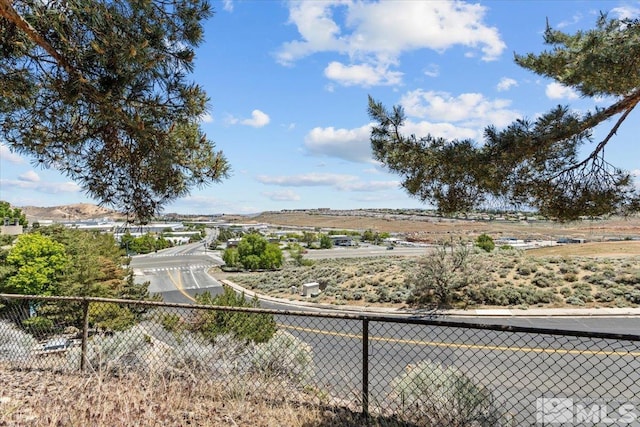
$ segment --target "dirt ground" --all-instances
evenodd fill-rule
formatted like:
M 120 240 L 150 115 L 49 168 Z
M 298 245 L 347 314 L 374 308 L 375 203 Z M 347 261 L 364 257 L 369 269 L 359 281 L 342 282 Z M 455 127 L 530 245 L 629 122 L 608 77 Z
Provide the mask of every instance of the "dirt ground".
M 339 229 L 366 230 L 371 229 L 375 231 L 405 234 L 409 239 L 434 243 L 448 240 L 455 236 L 464 236 L 473 237 L 486 232 L 495 239 L 503 237 L 537 240 L 553 240 L 564 237 L 581 238 L 590 241 L 622 240 L 640 238 L 640 217 L 621 218 L 563 223 L 547 221 L 482 221 L 460 220 L 432 217 L 404 216 L 408 219 L 402 219 L 392 214 L 373 216 L 365 211 L 350 211 L 350 215 L 341 215 L 322 213 L 289 212 L 263 213 L 251 219 L 252 221 L 284 226 L 302 226 Z

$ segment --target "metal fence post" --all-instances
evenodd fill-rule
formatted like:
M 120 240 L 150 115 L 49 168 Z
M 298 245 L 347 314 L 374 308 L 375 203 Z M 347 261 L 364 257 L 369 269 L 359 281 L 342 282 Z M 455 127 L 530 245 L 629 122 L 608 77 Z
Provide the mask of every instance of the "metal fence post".
M 368 417 L 369 413 L 369 381 L 368 377 L 369 371 L 369 362 L 368 364 L 369 354 L 368 348 L 369 340 L 369 320 L 365 318 L 362 324 L 362 412 L 364 417 Z
M 88 335 L 89 322 L 88 318 L 89 308 L 89 300 L 84 300 L 82 305 L 83 309 L 83 324 L 82 335 L 81 348 L 80 371 L 84 373 L 86 366 L 86 359 Z

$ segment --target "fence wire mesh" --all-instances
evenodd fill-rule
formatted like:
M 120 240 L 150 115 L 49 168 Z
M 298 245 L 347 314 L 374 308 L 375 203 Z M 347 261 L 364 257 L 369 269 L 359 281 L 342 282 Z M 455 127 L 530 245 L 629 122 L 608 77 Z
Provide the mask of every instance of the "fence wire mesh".
M 640 408 L 640 336 L 532 329 L 425 320 L 330 314 L 294 313 L 280 311 L 138 302 L 92 298 L 31 298 L 3 295 L 0 299 L 0 365 L 7 368 L 96 373 L 118 376 L 133 374 L 211 381 L 239 394 L 249 389 L 266 399 L 283 399 L 314 404 L 342 406 L 374 416 L 391 417 L 410 426 L 511 426 L 549 424 L 568 418 L 567 411 L 557 413 L 571 403 L 571 422 L 601 422 L 603 406 L 613 425 L 631 425 L 639 419 L 632 411 Z

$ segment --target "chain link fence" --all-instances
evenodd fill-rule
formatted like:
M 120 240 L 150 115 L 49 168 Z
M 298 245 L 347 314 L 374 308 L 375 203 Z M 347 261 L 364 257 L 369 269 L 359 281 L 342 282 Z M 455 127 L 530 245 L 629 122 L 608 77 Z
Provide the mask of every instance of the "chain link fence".
M 85 371 L 118 376 L 130 374 L 215 378 L 228 384 L 242 383 L 264 391 L 264 397 L 290 395 L 307 403 L 346 407 L 373 416 L 391 417 L 414 426 L 487 426 L 556 425 L 563 422 L 578 425 L 601 422 L 606 415 L 610 425 L 639 425 L 640 406 L 640 336 L 551 330 L 493 325 L 481 325 L 438 320 L 301 312 L 87 298 L 0 295 L 0 366 L 18 369 L 42 369 L 67 372 Z

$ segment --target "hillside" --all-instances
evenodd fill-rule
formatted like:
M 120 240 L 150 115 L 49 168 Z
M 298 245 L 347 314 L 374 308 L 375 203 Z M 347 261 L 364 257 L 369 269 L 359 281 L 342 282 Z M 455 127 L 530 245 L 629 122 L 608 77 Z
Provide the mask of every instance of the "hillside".
M 26 216 L 31 224 L 35 221 L 50 220 L 58 221 L 65 220 L 87 220 L 108 217 L 112 218 L 121 217 L 121 214 L 112 210 L 92 204 L 84 203 L 74 204 L 48 207 L 26 206 L 20 208 Z

